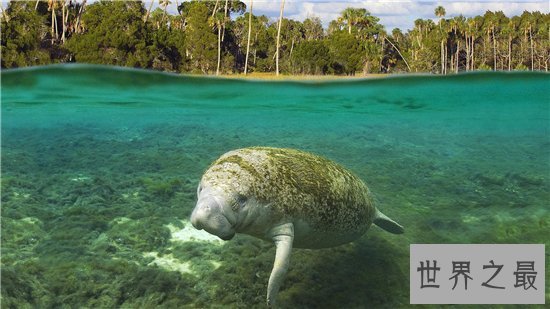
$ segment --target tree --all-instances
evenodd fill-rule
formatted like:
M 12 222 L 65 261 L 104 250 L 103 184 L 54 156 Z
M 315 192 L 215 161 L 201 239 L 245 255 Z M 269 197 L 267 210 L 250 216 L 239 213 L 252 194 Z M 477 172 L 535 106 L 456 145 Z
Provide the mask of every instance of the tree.
M 221 52 L 222 30 L 225 17 L 224 13 L 217 12 L 212 18 L 211 16 L 209 20 L 210 25 L 216 29 L 217 29 L 217 38 L 218 42 L 217 47 L 217 58 L 216 75 L 219 75 L 220 71 L 221 59 Z
M 250 50 L 250 44 L 252 28 L 252 16 L 253 0 L 250 0 L 249 14 L 248 27 L 248 34 L 246 51 L 246 55 L 244 72 L 245 76 L 247 74 L 248 66 L 248 62 Z
M 523 31 L 524 37 L 528 38 L 529 43 L 528 52 L 530 59 L 530 69 L 534 71 L 534 40 L 533 33 L 534 33 L 533 29 L 536 24 L 536 20 L 535 16 L 531 13 L 525 11 L 521 16 L 520 29 Z
M 439 71 L 437 68 L 439 64 L 437 59 L 441 56 L 439 51 L 440 43 L 440 38 L 433 32 L 436 27 L 433 21 L 429 19 L 426 20 L 418 19 L 414 21 L 415 26 L 409 33 L 411 42 L 410 53 L 410 62 L 411 68 L 417 72 L 434 72 Z
M 296 47 L 296 51 L 293 56 L 293 61 L 295 65 L 293 67 L 295 71 L 292 73 L 311 74 L 326 74 L 328 71 L 330 63 L 330 51 L 326 44 L 326 42 L 322 40 L 318 41 L 314 40 L 304 41 Z
M 342 22 L 346 25 L 348 29 L 348 33 L 351 34 L 352 32 L 352 27 L 359 24 L 363 23 L 365 21 L 365 17 L 367 14 L 367 10 L 363 8 L 346 8 L 341 12 L 341 16 L 338 19 L 338 21 Z
M 493 70 L 497 70 L 497 41 L 498 43 L 497 36 L 500 32 L 501 20 L 503 18 L 505 18 L 504 14 L 500 11 L 496 12 L 487 11 L 484 16 L 484 22 L 483 27 L 487 35 L 487 43 L 492 42 L 493 50 Z
M 81 31 L 80 24 L 81 18 L 85 8 L 87 1 L 88 0 L 83 0 L 78 12 L 76 20 L 75 29 L 73 30 L 77 33 L 80 33 Z M 38 4 L 38 1 L 37 2 Z
M 59 62 L 83 62 L 142 67 L 160 70 L 209 74 L 231 71 L 319 74 L 354 74 L 361 69 L 364 73 L 373 72 L 408 71 L 442 73 L 479 69 L 508 70 L 518 69 L 547 70 L 550 64 L 550 14 L 537 12 L 525 12 L 520 16 L 507 17 L 501 12 L 487 12 L 482 16 L 466 18 L 462 16 L 445 19 L 445 9 L 441 6 L 434 6 L 434 14 L 438 19 L 417 19 L 412 29 L 406 32 L 394 29 L 389 36 L 377 18 L 363 8 L 347 8 L 324 30 L 319 17 L 309 17 L 302 22 L 283 18 L 285 0 L 280 1 L 281 9 L 279 19 L 271 24 L 266 16 L 253 16 L 251 0 L 249 14 L 241 17 L 247 6 L 239 0 L 208 1 L 196 0 L 177 2 L 178 14 L 171 15 L 167 9 L 172 0 L 159 0 L 159 7 L 152 11 L 153 2 L 100 0 L 88 5 L 86 0 L 33 0 L 26 2 L 10 1 L 7 9 L 0 12 L 2 23 L 2 67 L 10 67 Z
M 385 38 L 385 39 L 396 51 L 404 62 L 408 69 L 409 72 L 411 69 L 408 63 L 403 55 L 397 46 L 393 43 L 386 37 Z
M 74 57 L 77 62 L 97 63 L 137 67 L 150 67 L 152 58 L 150 49 L 151 43 L 151 30 L 142 20 L 145 10 L 141 2 L 101 1 L 87 6 L 86 14 L 81 17 L 86 30 L 82 34 L 73 36 L 67 41 L 67 47 Z
M 358 40 L 352 35 L 347 32 L 339 31 L 332 34 L 328 39 L 332 62 L 332 71 L 337 74 L 355 75 L 355 73 L 362 67 L 362 61 L 365 52 L 364 48 Z
M 190 59 L 190 66 L 189 70 L 193 72 L 201 72 L 205 74 L 209 73 L 214 66 L 214 59 L 216 59 L 217 36 L 213 34 L 209 23 L 210 13 L 207 4 L 203 2 L 193 1 L 191 2 L 183 2 L 188 5 L 187 18 L 186 16 L 187 24 L 186 30 L 187 36 L 187 41 L 186 45 L 189 52 L 188 56 Z
M 53 45 L 56 39 L 57 40 L 58 38 L 58 31 L 57 18 L 55 9 L 59 7 L 60 2 L 55 0 L 48 0 L 48 10 L 51 11 L 51 44 Z
M 300 43 L 303 39 L 303 26 L 300 22 L 292 20 L 286 20 L 284 24 L 285 25 L 283 30 L 284 36 L 288 47 L 288 43 L 290 40 L 290 47 L 287 59 L 291 60 L 294 49 L 296 45 Z
M 238 65 L 243 65 L 243 71 L 246 60 L 246 47 L 248 44 L 248 27 L 250 26 L 250 35 L 249 60 L 246 68 L 248 74 L 251 70 L 266 71 L 273 71 L 273 62 L 271 60 L 275 54 L 275 35 L 276 31 L 271 35 L 268 18 L 264 15 L 260 16 L 255 16 L 252 14 L 248 13 L 243 16 L 237 17 L 233 25 L 233 32 L 235 36 L 234 40 L 237 46 L 236 56 Z
M 513 43 L 515 39 L 516 35 L 518 31 L 519 19 L 520 18 L 516 16 L 516 17 L 509 19 L 507 23 L 503 25 L 502 32 L 502 34 L 506 36 L 507 40 L 507 70 L 510 71 L 512 70 L 512 55 Z
M 452 49 L 455 51 L 451 55 L 450 68 L 455 70 L 455 73 L 458 73 L 459 69 L 460 52 L 462 35 L 464 31 L 466 23 L 466 19 L 461 15 L 460 15 L 450 20 L 451 39 Z
M 283 15 L 284 7 L 285 0 L 282 0 L 281 3 L 280 11 L 280 15 L 278 25 L 277 37 L 276 42 L 277 42 L 276 53 L 276 74 L 278 77 L 279 73 L 279 68 L 280 48 L 280 39 L 281 27 L 283 19 Z
M 167 8 L 171 3 L 171 1 L 167 0 L 159 0 L 159 7 L 160 5 L 163 9 L 163 14 L 162 18 L 161 23 L 163 23 L 167 13 Z
M 439 27 L 441 39 L 440 51 L 441 53 L 441 69 L 440 73 L 442 74 L 446 74 L 446 44 L 445 44 L 447 39 L 446 36 L 446 32 L 442 29 L 442 25 L 443 17 L 445 16 L 446 12 L 444 8 L 445 7 L 439 6 L 435 8 L 435 14 L 439 19 Z
M 310 41 L 314 40 L 318 41 L 323 39 L 324 33 L 321 21 L 322 20 L 318 17 L 309 17 L 304 20 L 303 24 L 305 40 Z
M 151 10 L 154 3 L 154 0 L 151 0 L 149 7 L 145 15 L 143 20 L 145 21 L 143 22 L 147 22 L 150 15 Z
M 2 51 L 1 64 L 1 68 L 10 68 L 27 66 L 32 65 L 40 65 L 49 63 L 50 59 L 49 55 L 46 50 L 42 49 L 40 45 L 41 37 L 45 36 L 47 32 L 47 28 L 43 25 L 43 21 L 40 15 L 35 11 L 31 2 L 15 1 L 11 1 L 2 15 L 1 26 L 2 31 L 1 42 Z

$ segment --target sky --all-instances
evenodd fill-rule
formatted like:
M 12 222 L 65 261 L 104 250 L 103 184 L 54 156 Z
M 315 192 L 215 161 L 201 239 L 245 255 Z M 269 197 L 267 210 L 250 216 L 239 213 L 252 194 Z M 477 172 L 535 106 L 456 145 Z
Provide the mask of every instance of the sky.
M 308 17 L 316 16 L 320 18 L 325 28 L 331 20 L 335 20 L 346 7 L 365 8 L 373 15 L 380 18 L 380 22 L 388 32 L 395 28 L 399 28 L 405 31 L 414 27 L 414 20 L 420 18 L 437 20 L 434 13 L 435 8 L 440 5 L 446 9 L 446 18 L 451 18 L 461 14 L 467 17 L 482 15 L 488 10 L 495 11 L 503 11 L 506 16 L 520 15 L 524 11 L 537 11 L 548 14 L 550 10 L 550 0 L 462 0 L 454 1 L 446 0 L 440 1 L 418 0 L 370 0 L 366 1 L 356 0 L 286 0 L 285 4 L 284 17 L 301 21 Z M 253 15 L 265 15 L 274 21 L 278 18 L 280 9 L 281 0 L 253 0 Z M 176 14 L 176 0 L 171 0 L 172 4 L 167 8 L 171 14 Z M 7 0 L 0 0 L 5 8 Z M 154 0 L 154 7 L 158 7 L 158 0 Z M 251 0 L 242 0 L 248 6 Z M 145 0 L 147 8 L 151 0 Z M 89 4 L 97 0 L 88 0 Z
M 390 31 L 394 28 L 405 30 L 413 28 L 415 20 L 419 18 L 426 19 L 437 19 L 434 13 L 435 8 L 440 5 L 446 9 L 446 18 L 451 18 L 461 14 L 467 17 L 482 15 L 488 10 L 497 11 L 503 11 L 506 16 L 520 15 L 524 11 L 539 11 L 543 13 L 549 13 L 550 7 L 550 0 L 471 0 L 449 1 L 403 0 L 371 0 L 367 1 L 353 0 L 333 0 L 329 1 L 323 0 L 310 1 L 286 0 L 284 17 L 297 20 L 302 20 L 310 16 L 320 17 L 325 28 L 331 20 L 335 20 L 346 7 L 365 8 L 373 15 L 380 18 L 380 23 L 385 26 L 386 30 Z M 280 1 L 274 0 L 254 0 L 254 14 L 264 14 L 270 17 L 278 18 L 280 7 Z

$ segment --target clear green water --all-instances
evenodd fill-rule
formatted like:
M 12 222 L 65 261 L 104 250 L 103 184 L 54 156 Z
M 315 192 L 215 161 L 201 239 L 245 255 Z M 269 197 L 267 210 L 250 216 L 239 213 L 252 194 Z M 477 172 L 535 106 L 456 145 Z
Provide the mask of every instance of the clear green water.
M 337 161 L 364 179 L 376 196 L 383 211 L 406 227 L 405 235 L 391 235 L 374 226 L 362 239 L 346 246 L 322 250 L 294 250 L 289 271 L 279 297 L 284 308 L 409 307 L 409 243 L 550 243 L 550 75 L 538 73 L 481 73 L 446 77 L 420 76 L 336 82 L 262 82 L 173 76 L 159 73 L 88 66 L 54 66 L 2 72 L 2 185 L 2 304 L 6 307 L 170 307 L 263 307 L 274 254 L 273 244 L 242 235 L 224 243 L 193 240 L 181 241 L 171 234 L 184 227 L 194 205 L 197 181 L 210 162 L 228 150 L 254 145 L 289 147 L 310 151 Z M 550 301 L 548 284 L 545 301 Z M 547 252 L 546 278 L 549 273 Z

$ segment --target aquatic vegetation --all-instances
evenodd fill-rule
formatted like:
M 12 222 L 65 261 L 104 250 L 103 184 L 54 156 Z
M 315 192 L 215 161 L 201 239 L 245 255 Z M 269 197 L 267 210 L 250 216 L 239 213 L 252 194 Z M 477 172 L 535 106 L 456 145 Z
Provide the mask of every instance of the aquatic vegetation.
M 110 228 L 106 235 L 118 246 L 123 247 L 130 247 L 139 251 L 152 251 L 166 246 L 170 237 L 170 232 L 167 228 L 163 226 L 164 221 L 154 217 L 150 218 L 145 218 L 134 220 L 126 218 L 120 218 L 113 220 L 110 224 Z
M 175 179 L 156 181 L 152 179 L 148 178 L 143 178 L 141 181 L 145 187 L 147 192 L 154 195 L 158 198 L 165 199 L 172 197 L 177 191 L 181 190 L 182 185 L 182 181 L 179 179 Z

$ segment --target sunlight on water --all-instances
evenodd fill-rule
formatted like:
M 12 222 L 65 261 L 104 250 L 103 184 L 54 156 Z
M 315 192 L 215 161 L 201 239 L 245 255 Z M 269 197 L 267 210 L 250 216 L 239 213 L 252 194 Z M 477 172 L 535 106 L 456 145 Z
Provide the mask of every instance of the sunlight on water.
M 272 245 L 243 235 L 221 245 L 181 235 L 190 229 L 186 222 L 194 205 L 197 183 L 202 173 L 215 158 L 231 149 L 255 145 L 299 148 L 331 158 L 356 173 L 370 186 L 385 213 L 405 225 L 406 233 L 401 236 L 390 235 L 375 228 L 354 244 L 319 251 L 294 250 L 291 267 L 279 296 L 284 307 L 336 307 L 403 306 L 408 304 L 408 252 L 410 243 L 550 243 L 550 116 L 549 75 L 540 73 L 478 73 L 448 76 L 397 76 L 382 79 L 310 82 L 266 82 L 179 76 L 153 72 L 78 65 L 43 67 L 2 72 L 2 295 L 7 304 L 57 307 L 62 304 L 93 307 L 144 306 L 224 306 L 245 307 L 262 306 L 274 252 Z

